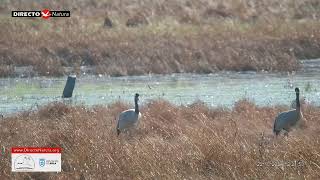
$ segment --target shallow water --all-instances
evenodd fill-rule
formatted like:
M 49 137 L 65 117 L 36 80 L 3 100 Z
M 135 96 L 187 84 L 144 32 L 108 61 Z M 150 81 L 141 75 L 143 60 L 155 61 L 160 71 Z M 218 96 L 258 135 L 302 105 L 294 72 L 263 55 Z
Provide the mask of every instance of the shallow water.
M 107 104 L 119 100 L 133 103 L 133 96 L 137 92 L 141 95 L 140 100 L 143 105 L 153 99 L 162 98 L 179 105 L 186 105 L 198 100 L 203 101 L 209 105 L 214 107 L 218 106 L 231 107 L 237 101 L 244 98 L 248 98 L 261 106 L 286 105 L 290 105 L 295 98 L 294 87 L 300 87 L 301 95 L 306 97 L 306 100 L 315 105 L 320 105 L 320 68 L 317 68 L 317 62 L 314 66 L 310 61 L 304 64 L 305 68 L 295 74 L 278 74 L 247 72 L 239 73 L 225 72 L 205 75 L 189 74 L 160 75 L 146 76 L 117 77 L 97 76 L 82 76 L 77 79 L 74 92 L 73 103 L 88 105 Z M 67 77 L 58 78 L 37 77 L 33 78 L 6 78 L 0 79 L 0 114 L 10 114 L 20 111 L 34 109 L 39 105 L 45 104 L 55 101 L 61 101 L 61 96 Z

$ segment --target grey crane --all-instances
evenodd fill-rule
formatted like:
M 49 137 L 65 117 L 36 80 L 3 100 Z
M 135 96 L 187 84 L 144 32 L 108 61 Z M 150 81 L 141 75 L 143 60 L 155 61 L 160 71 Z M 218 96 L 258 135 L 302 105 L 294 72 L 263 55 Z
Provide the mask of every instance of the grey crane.
M 139 106 L 138 103 L 139 99 L 139 95 L 140 94 L 136 93 L 134 99 L 135 104 L 135 108 L 133 109 L 129 109 L 124 111 L 120 113 L 116 129 L 117 129 L 117 134 L 119 135 L 121 131 L 123 131 L 136 127 L 138 123 L 140 118 L 141 118 L 141 114 L 139 110 Z
M 302 119 L 302 115 L 300 103 L 299 94 L 299 88 L 295 88 L 296 96 L 296 109 L 290 110 L 291 111 L 281 112 L 276 118 L 274 124 L 273 132 L 278 136 L 282 129 L 286 131 L 285 135 L 289 135 L 288 134 L 292 127 L 294 127 L 298 122 L 298 121 Z

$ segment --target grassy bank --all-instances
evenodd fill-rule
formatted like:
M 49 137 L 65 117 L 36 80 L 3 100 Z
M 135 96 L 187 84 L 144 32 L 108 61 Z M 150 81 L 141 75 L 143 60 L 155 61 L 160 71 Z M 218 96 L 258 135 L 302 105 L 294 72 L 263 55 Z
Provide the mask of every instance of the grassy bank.
M 123 134 L 117 137 L 115 129 L 116 122 L 115 117 L 123 110 L 129 106 L 121 103 L 115 103 L 106 107 L 99 106 L 88 109 L 81 106 L 73 107 L 57 103 L 42 107 L 36 112 L 26 112 L 6 119 L 0 122 L 1 129 L 0 138 L 1 145 L 8 148 L 14 146 L 47 146 L 54 147 L 58 146 L 63 148 L 62 157 L 63 161 L 61 173 L 11 173 L 11 161 L 9 153 L 1 157 L 0 172 L 1 179 L 80 179 L 203 179 L 316 179 L 320 177 L 320 149 L 319 138 L 320 132 L 318 128 L 320 109 L 315 107 L 305 107 L 304 114 L 308 124 L 299 127 L 288 139 L 281 137 L 275 139 L 272 134 L 272 124 L 277 113 L 287 108 L 284 107 L 259 107 L 247 101 L 239 101 L 231 111 L 218 108 L 211 109 L 200 103 L 196 103 L 188 107 L 183 107 L 172 105 L 167 102 L 159 100 L 145 105 L 141 108 L 143 115 L 139 128 L 133 138 Z
M 320 57 L 320 21 L 320 4 L 317 0 L 269 1 L 241 0 L 215 1 L 188 1 L 174 0 L 169 2 L 165 1 L 142 1 L 136 2 L 127 0 L 119 1 L 72 1 L 64 2 L 63 0 L 43 2 L 29 0 L 18 2 L 3 1 L 0 6 L 0 34 L 0 76 L 7 76 L 14 75 L 14 66 L 32 66 L 34 75 L 42 75 L 57 76 L 67 73 L 66 67 L 72 67 L 72 72 L 80 73 L 80 66 L 92 66 L 95 74 L 107 74 L 115 76 L 124 75 L 138 75 L 150 73 L 164 74 L 182 72 L 207 73 L 223 70 L 244 71 L 242 70 L 267 71 L 296 71 L 299 67 L 297 59 L 302 58 L 313 58 Z M 16 18 L 8 17 L 12 10 L 23 10 L 42 9 L 46 7 L 53 9 L 60 9 L 71 10 L 71 18 L 52 18 L 48 20 L 27 18 Z M 112 27 L 104 25 L 105 19 L 111 19 Z

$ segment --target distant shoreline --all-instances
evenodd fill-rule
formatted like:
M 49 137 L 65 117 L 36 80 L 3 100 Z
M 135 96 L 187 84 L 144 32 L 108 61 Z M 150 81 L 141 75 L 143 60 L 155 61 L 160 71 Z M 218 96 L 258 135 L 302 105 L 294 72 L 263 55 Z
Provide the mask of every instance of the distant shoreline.
M 80 66 L 77 73 L 73 70 L 77 69 L 73 67 L 62 67 L 64 73 L 61 75 L 50 74 L 46 75 L 39 75 L 37 71 L 36 72 L 34 66 L 16 66 L 12 68 L 12 72 L 9 77 L 5 75 L 1 77 L 0 75 L 0 78 L 15 78 L 19 77 L 19 78 L 42 77 L 60 77 L 74 74 L 80 76 L 101 76 L 120 77 L 124 77 L 127 75 L 123 75 L 105 74 L 97 73 L 97 69 L 100 67 L 94 66 Z M 313 59 L 297 60 L 301 62 L 299 62 L 299 66 L 295 71 L 287 72 L 290 73 L 300 72 L 299 71 L 306 73 L 311 72 L 313 72 L 320 67 L 320 60 L 318 57 L 317 59 Z M 240 71 L 236 71 L 228 70 L 230 71 L 222 70 L 218 70 L 220 71 L 216 71 L 204 73 L 194 73 L 186 72 L 188 73 L 183 72 L 164 74 L 156 74 L 152 73 L 144 74 L 140 74 L 137 76 L 154 75 L 161 75 L 184 74 L 211 74 L 227 72 L 242 73 L 240 72 L 246 73 L 244 72 L 267 73 L 285 73 L 288 71 L 273 72 L 275 71 L 266 71 L 262 70 L 258 71 L 254 70 Z M 132 75 L 135 76 L 137 75 Z
M 11 77 L 16 75 L 16 67 L 26 67 L 32 70 L 30 76 L 61 76 L 71 72 L 78 74 L 83 71 L 95 74 L 101 74 L 113 76 L 124 76 L 152 74 L 193 73 L 205 74 L 223 71 L 248 71 L 289 72 L 297 71 L 299 67 L 298 59 L 320 58 L 320 34 L 314 34 L 313 30 L 308 29 L 304 32 L 291 32 L 276 39 L 271 39 L 265 36 L 252 35 L 241 32 L 226 32 L 221 36 L 211 32 L 215 26 L 205 27 L 190 34 L 182 32 L 178 37 L 174 34 L 187 29 L 182 26 L 172 32 L 167 31 L 156 36 L 150 33 L 150 27 L 135 29 L 117 29 L 113 31 L 99 29 L 97 33 L 105 34 L 94 38 L 87 36 L 88 40 L 76 39 L 75 34 L 67 35 L 55 32 L 51 36 L 45 31 L 37 31 L 41 34 L 36 36 L 34 31 L 30 31 L 23 41 L 16 39 L 20 36 L 14 30 L 10 39 L 3 37 L 4 46 L 9 48 L 0 48 L 0 77 Z M 298 37 L 286 37 L 298 33 L 303 33 Z M 38 43 L 48 38 L 49 42 Z M 248 33 L 256 30 L 248 28 Z M 63 42 L 68 38 L 70 43 Z M 119 34 L 127 33 L 126 37 Z M 28 21 L 26 26 L 31 26 Z M 16 27 L 12 25 L 13 30 Z
M 11 77 L 15 75 L 15 67 L 27 66 L 32 67 L 34 75 L 45 76 L 61 76 L 67 74 L 70 70 L 75 73 L 81 73 L 80 67 L 96 67 L 93 74 L 104 74 L 112 76 L 124 76 L 152 74 L 191 73 L 207 74 L 222 71 L 248 71 L 291 72 L 299 69 L 298 59 L 320 58 L 320 18 L 319 4 L 308 1 L 283 1 L 277 3 L 267 2 L 260 3 L 245 1 L 237 3 L 233 1 L 200 3 L 196 1 L 191 1 L 185 4 L 175 0 L 168 4 L 163 4 L 156 1 L 150 1 L 141 7 L 132 1 L 124 0 L 122 5 L 113 0 L 107 3 L 93 0 L 77 4 L 66 4 L 65 9 L 72 11 L 72 16 L 67 18 L 52 18 L 47 20 L 30 18 L 7 17 L 11 12 L 6 9 L 36 9 L 49 4 L 24 2 L 19 3 L 7 2 L 0 5 L 0 34 L 0 77 Z M 52 7 L 64 1 L 48 2 Z M 299 6 L 292 6 L 292 4 L 299 4 Z

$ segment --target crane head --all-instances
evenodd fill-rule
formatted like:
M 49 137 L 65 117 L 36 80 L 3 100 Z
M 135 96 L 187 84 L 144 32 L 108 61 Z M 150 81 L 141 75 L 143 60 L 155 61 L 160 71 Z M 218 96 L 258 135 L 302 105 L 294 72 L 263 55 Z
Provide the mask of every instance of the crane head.
M 135 100 L 138 101 L 139 99 L 139 94 L 137 92 L 135 95 Z

